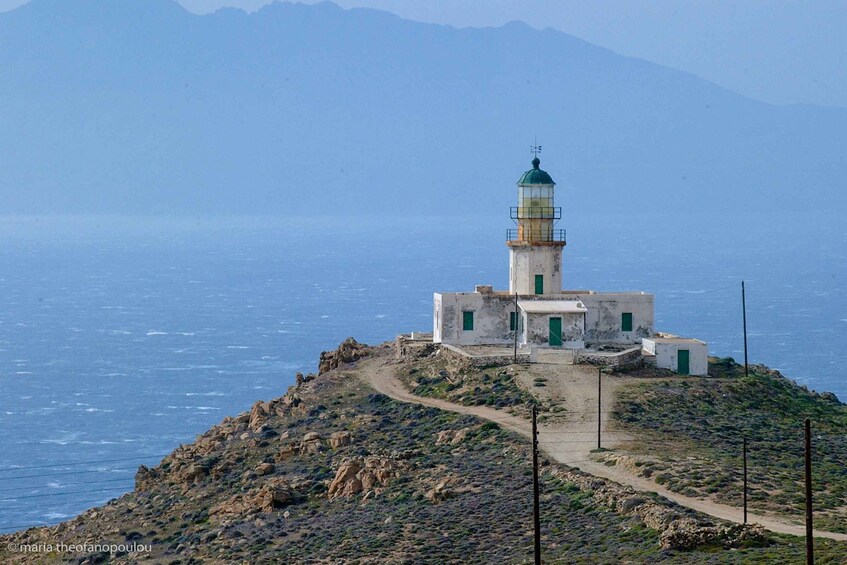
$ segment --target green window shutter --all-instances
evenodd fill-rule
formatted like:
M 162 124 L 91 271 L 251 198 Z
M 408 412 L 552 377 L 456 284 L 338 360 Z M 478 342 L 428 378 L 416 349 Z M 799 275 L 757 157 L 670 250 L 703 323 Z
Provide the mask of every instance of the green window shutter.
M 463 331 L 472 331 L 474 328 L 474 313 L 471 311 L 463 311 Z
M 544 294 L 543 274 L 535 274 L 535 294 Z
M 516 314 L 516 312 L 510 312 L 510 320 L 509 327 L 510 331 L 515 331 L 517 326 L 516 319 L 517 319 Z
M 632 313 L 622 313 L 621 324 L 621 331 L 627 332 L 632 331 L 633 327 Z

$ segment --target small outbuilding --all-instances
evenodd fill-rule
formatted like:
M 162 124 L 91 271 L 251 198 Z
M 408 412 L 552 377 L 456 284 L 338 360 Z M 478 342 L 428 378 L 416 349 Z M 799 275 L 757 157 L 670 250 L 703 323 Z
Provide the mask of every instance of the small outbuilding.
M 686 338 L 668 334 L 659 333 L 654 337 L 642 338 L 642 348 L 645 355 L 655 357 L 656 367 L 669 369 L 677 373 L 685 375 L 704 376 L 708 375 L 708 347 L 706 343 L 692 338 Z

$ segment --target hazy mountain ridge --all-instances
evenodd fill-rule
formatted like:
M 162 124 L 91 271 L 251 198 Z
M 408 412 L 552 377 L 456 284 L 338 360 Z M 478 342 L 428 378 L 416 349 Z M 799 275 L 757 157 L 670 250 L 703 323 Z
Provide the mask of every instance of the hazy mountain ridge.
M 36 0 L 0 17 L 0 60 L 2 113 L 0 117 L 0 190 L 5 196 L 4 213 L 81 212 L 155 213 L 258 212 L 307 214 L 499 212 L 513 200 L 512 183 L 528 164 L 528 147 L 536 136 L 545 149 L 541 160 L 565 192 L 569 208 L 652 209 L 667 211 L 792 208 L 827 209 L 844 204 L 844 196 L 835 190 L 847 170 L 842 148 L 847 140 L 847 111 L 809 106 L 773 106 L 747 99 L 686 73 L 618 55 L 562 33 L 514 23 L 498 28 L 462 29 L 413 22 L 372 10 L 342 10 L 329 2 L 313 6 L 274 3 L 252 14 L 226 9 L 207 16 L 194 16 L 170 0 L 144 2 Z

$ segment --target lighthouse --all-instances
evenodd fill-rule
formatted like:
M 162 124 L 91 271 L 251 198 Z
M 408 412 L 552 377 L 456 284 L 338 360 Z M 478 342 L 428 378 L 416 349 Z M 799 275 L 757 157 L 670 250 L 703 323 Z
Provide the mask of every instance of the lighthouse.
M 540 168 L 540 160 L 537 155 L 532 161 L 532 168 L 524 173 L 517 182 L 517 206 L 511 208 L 510 215 L 517 225 L 516 229 L 508 229 L 506 243 L 509 248 L 510 262 L 509 294 L 530 295 L 560 294 L 562 290 L 562 251 L 566 244 L 566 230 L 556 228 L 556 224 L 561 218 L 561 207 L 555 206 L 555 183 L 550 175 Z
M 585 350 L 639 350 L 643 339 L 654 338 L 654 298 L 651 293 L 640 291 L 617 292 L 582 290 L 572 282 L 579 278 L 577 269 L 563 287 L 562 255 L 566 244 L 566 231 L 557 225 L 562 219 L 562 207 L 556 206 L 555 195 L 556 184 L 550 174 L 542 169 L 538 153 L 541 147 L 533 146 L 532 167 L 518 178 L 516 206 L 511 207 L 510 216 L 516 226 L 506 232 L 506 244 L 509 251 L 509 289 L 500 291 L 490 284 L 477 284 L 472 292 L 435 292 L 433 296 L 433 342 L 455 347 L 505 346 L 526 351 L 539 348 Z

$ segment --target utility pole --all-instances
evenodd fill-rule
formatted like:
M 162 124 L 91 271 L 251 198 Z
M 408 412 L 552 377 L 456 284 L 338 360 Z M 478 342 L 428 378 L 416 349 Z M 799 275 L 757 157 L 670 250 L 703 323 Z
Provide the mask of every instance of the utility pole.
M 514 364 L 517 364 L 518 333 L 518 326 L 519 328 L 518 319 L 518 295 L 516 290 L 515 295 L 514 325 Z
M 810 419 L 806 418 L 805 421 L 805 492 L 806 514 L 806 561 L 807 565 L 814 565 L 814 560 L 813 516 L 812 499 L 811 464 L 811 434 Z
M 540 516 L 539 487 L 538 456 L 537 406 L 533 403 L 532 412 L 533 466 L 533 480 L 534 520 L 534 559 L 535 565 L 541 565 L 541 539 Z
M 601 448 L 601 426 L 602 404 L 601 393 L 602 373 L 602 369 L 598 367 L 598 409 L 597 432 L 597 449 L 600 450 Z
M 744 357 L 745 377 L 748 377 L 748 356 L 747 333 L 746 306 L 745 281 L 742 281 L 742 300 L 743 320 L 744 342 Z
M 747 507 L 748 485 L 747 455 L 747 442 L 746 437 L 743 440 L 743 523 L 745 526 L 748 522 L 748 511 Z

